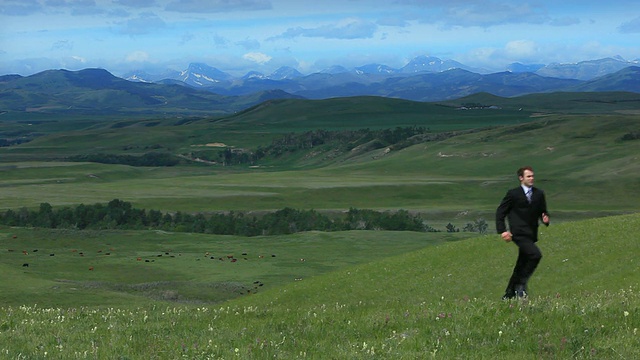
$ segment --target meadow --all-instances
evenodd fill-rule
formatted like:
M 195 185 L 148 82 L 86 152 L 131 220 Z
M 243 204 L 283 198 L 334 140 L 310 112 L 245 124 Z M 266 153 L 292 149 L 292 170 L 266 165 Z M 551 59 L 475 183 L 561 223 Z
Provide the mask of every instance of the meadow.
M 139 208 L 173 212 L 205 213 L 245 211 L 251 216 L 288 207 L 333 213 L 355 208 L 385 211 L 408 210 L 441 232 L 427 233 L 375 231 L 315 232 L 253 238 L 145 230 L 83 230 L 0 227 L 0 359 L 226 359 L 231 358 L 398 359 L 637 358 L 640 322 L 637 230 L 640 224 L 636 192 L 640 185 L 640 141 L 624 135 L 640 133 L 635 94 L 601 94 L 549 94 L 505 100 L 484 94 L 443 104 L 421 104 L 371 98 L 271 102 L 228 117 L 181 119 L 40 119 L 32 124 L 2 122 L 1 131 L 41 131 L 42 136 L 23 144 L 0 148 L 0 211 L 38 208 L 42 202 L 56 207 L 124 200 Z M 437 132 L 471 130 L 443 140 L 423 142 L 406 148 L 338 154 L 323 146 L 268 160 L 258 166 L 213 166 L 137 167 L 65 161 L 67 156 L 94 151 L 134 155 L 156 148 L 181 154 L 208 143 L 220 142 L 236 148 L 255 148 L 294 130 L 375 128 L 426 125 Z M 493 226 L 494 209 L 507 189 L 517 185 L 516 168 L 531 164 L 536 171 L 536 184 L 546 192 L 553 224 L 540 235 L 544 257 L 532 283 L 532 296 L 525 302 L 499 301 L 516 255 L 516 247 L 500 241 Z M 488 221 L 488 234 L 444 231 L 449 222 L 459 228 L 480 218 Z M 466 103 L 497 104 L 500 109 L 458 110 Z
M 12 359 L 50 358 L 55 359 L 231 359 L 305 359 L 415 359 L 419 358 L 466 359 L 503 359 L 526 358 L 555 359 L 633 359 L 640 355 L 638 343 L 640 322 L 637 254 L 640 249 L 634 232 L 640 224 L 640 215 L 627 215 L 560 224 L 543 231 L 540 244 L 545 257 L 531 284 L 532 295 L 525 301 L 503 301 L 499 300 L 517 248 L 490 236 L 451 242 L 332 271 L 216 305 L 188 305 L 158 301 L 118 306 L 45 306 L 33 303 L 0 307 L 0 356 Z

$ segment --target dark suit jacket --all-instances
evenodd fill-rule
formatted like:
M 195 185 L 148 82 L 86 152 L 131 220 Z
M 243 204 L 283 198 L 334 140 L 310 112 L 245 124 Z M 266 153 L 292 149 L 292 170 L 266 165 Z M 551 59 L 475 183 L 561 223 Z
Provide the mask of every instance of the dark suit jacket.
M 540 189 L 532 187 L 532 202 L 529 203 L 521 186 L 517 187 L 508 191 L 502 200 L 496 211 L 496 229 L 498 233 L 502 233 L 508 230 L 504 219 L 507 218 L 509 223 L 509 229 L 513 235 L 514 239 L 525 237 L 537 242 L 538 232 L 538 225 L 543 213 L 548 214 L 544 192 Z

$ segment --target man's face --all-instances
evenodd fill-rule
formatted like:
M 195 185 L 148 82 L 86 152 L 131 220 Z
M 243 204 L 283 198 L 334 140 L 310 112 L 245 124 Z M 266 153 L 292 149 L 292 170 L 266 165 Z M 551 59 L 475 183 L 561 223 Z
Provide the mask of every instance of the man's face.
M 534 183 L 534 172 L 529 170 L 525 170 L 522 176 L 519 177 L 521 184 L 526 186 L 528 187 L 532 187 Z

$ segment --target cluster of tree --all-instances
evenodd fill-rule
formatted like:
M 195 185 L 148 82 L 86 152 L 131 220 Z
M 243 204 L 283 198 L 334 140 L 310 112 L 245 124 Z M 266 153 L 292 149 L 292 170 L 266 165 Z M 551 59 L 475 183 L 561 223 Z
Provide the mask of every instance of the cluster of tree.
M 18 131 L 14 132 L 0 132 L 0 147 L 6 147 L 10 146 L 17 145 L 31 141 L 37 134 Z
M 179 164 L 181 160 L 180 158 L 172 154 L 164 152 L 150 152 L 139 156 L 121 154 L 105 154 L 101 153 L 76 155 L 69 158 L 70 161 L 81 162 L 91 162 L 107 164 L 117 164 L 142 167 L 169 166 L 174 166 Z
M 306 231 L 381 230 L 432 232 L 438 231 L 425 223 L 420 217 L 403 210 L 392 212 L 383 212 L 368 210 L 351 209 L 344 214 L 331 217 L 312 210 L 300 210 L 286 208 L 259 216 L 250 216 L 242 212 L 217 213 L 213 214 L 163 213 L 157 210 L 134 209 L 131 203 L 115 199 L 106 204 L 79 205 L 74 208 L 66 207 L 55 209 L 48 203 L 42 203 L 38 210 L 21 209 L 17 211 L 8 210 L 0 214 L 0 224 L 10 226 L 77 229 L 156 229 L 169 231 L 251 236 L 289 234 Z
M 425 141 L 424 135 L 429 134 L 433 135 L 428 128 L 414 126 L 412 127 L 397 127 L 393 129 L 372 130 L 368 129 L 333 131 L 320 129 L 299 133 L 290 133 L 272 141 L 270 145 L 263 147 L 259 147 L 255 150 L 225 149 L 213 156 L 205 152 L 191 154 L 194 156 L 204 160 L 217 162 L 225 165 L 254 164 L 259 160 L 270 157 L 274 158 L 304 150 L 326 145 L 330 145 L 333 150 L 340 152 L 347 152 L 368 143 L 368 151 L 392 146 L 397 149 L 414 144 L 409 139 L 422 135 L 421 141 Z M 439 140 L 452 134 L 437 134 Z
M 488 224 L 485 219 L 479 218 L 473 222 L 469 222 L 464 226 L 463 231 L 468 232 L 478 232 L 482 234 L 486 233 L 488 229 Z M 446 232 L 458 232 L 461 230 L 451 223 L 446 224 Z
M 632 132 L 634 131 L 627 133 L 620 137 L 620 140 L 623 141 L 637 140 L 640 139 L 640 131 L 636 132 Z

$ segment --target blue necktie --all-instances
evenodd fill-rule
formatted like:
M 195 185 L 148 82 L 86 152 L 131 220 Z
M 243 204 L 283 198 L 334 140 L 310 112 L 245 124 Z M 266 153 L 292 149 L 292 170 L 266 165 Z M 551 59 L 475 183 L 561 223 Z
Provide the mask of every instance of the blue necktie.
M 532 190 L 530 189 L 526 192 L 526 196 L 529 203 L 531 203 L 532 199 Z

